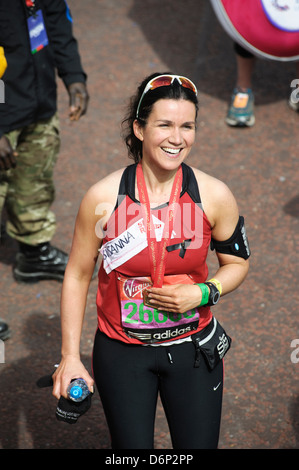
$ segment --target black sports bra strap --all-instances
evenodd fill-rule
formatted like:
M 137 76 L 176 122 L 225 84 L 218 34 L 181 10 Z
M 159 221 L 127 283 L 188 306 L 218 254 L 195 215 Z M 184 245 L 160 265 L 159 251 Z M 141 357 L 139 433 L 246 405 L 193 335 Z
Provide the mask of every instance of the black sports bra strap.
M 183 175 L 183 182 L 182 193 L 187 192 L 193 201 L 197 204 L 201 204 L 201 199 L 198 184 L 194 173 L 191 167 L 189 166 L 184 163 L 182 163 Z
M 182 163 L 183 176 L 183 180 L 182 189 L 181 195 L 187 192 L 195 203 L 201 204 L 201 200 L 198 186 L 197 181 L 192 168 L 184 163 Z M 135 190 L 136 168 L 137 164 L 133 164 L 126 167 L 122 175 L 119 188 L 119 196 L 124 196 L 128 195 L 131 200 L 136 201 L 135 194 Z
M 119 188 L 119 196 L 124 196 L 128 195 L 130 198 L 134 200 L 135 188 L 135 182 L 136 168 L 137 164 L 133 164 L 126 167 L 122 175 Z

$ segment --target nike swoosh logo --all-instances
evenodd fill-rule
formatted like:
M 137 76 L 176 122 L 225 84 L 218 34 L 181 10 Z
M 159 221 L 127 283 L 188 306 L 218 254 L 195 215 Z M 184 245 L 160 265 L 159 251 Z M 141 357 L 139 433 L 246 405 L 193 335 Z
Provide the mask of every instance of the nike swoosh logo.
M 221 383 L 220 381 L 216 387 L 213 387 L 213 390 L 216 391 L 220 385 Z

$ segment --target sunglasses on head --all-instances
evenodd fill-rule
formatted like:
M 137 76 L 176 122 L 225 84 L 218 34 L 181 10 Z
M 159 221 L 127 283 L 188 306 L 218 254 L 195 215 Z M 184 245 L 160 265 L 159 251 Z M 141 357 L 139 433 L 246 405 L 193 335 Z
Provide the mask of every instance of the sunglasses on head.
M 160 75 L 150 80 L 145 87 L 138 104 L 136 115 L 137 119 L 139 116 L 139 112 L 142 101 L 145 95 L 148 91 L 156 89 L 160 87 L 169 86 L 173 83 L 175 79 L 179 82 L 179 84 L 185 88 L 189 89 L 197 95 L 197 89 L 194 83 L 189 79 L 185 77 L 176 75 L 171 75 L 165 74 L 167 75 Z

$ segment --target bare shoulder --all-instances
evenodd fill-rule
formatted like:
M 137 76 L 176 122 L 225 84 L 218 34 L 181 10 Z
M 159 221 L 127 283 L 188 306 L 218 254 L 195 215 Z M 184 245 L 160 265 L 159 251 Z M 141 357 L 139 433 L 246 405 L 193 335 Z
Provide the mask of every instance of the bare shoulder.
M 99 219 L 103 223 L 107 222 L 112 213 L 116 205 L 120 182 L 124 169 L 123 168 L 108 175 L 89 188 L 81 202 L 78 214 L 78 219 L 83 221 L 89 221 L 95 224 Z
M 113 195 L 113 194 L 118 192 L 120 182 L 124 169 L 123 168 L 111 173 L 93 185 L 88 191 L 92 196 L 101 198 L 105 197 L 109 197 Z
M 213 203 L 222 204 L 220 203 L 226 204 L 231 201 L 235 200 L 234 196 L 231 191 L 227 184 L 222 181 L 195 168 L 192 168 L 196 177 L 199 186 L 201 197 L 208 202 L 209 199 Z
M 204 210 L 212 226 L 212 228 L 220 217 L 231 217 L 234 219 L 238 217 L 238 208 L 236 200 L 232 192 L 226 183 L 195 168 L 192 168 L 197 180 Z
M 85 195 L 82 202 L 84 203 L 85 201 L 94 205 L 97 205 L 103 203 L 112 204 L 116 202 L 117 197 L 120 183 L 124 168 L 122 168 L 108 175 L 93 185 L 89 189 Z

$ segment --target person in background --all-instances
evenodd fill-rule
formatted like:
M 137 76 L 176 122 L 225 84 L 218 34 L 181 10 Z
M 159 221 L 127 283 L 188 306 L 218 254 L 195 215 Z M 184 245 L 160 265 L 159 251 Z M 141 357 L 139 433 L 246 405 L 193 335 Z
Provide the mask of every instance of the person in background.
M 56 71 L 65 84 L 70 99 L 70 119 L 76 121 L 86 113 L 89 98 L 86 83 L 87 77 L 82 67 L 77 42 L 72 33 L 72 18 L 65 0 L 17 0 L 10 2 L 0 1 L 0 42 L 7 66 L 2 79 L 4 86 L 4 102 L 0 104 L 0 215 L 5 205 L 7 217 L 6 230 L 8 235 L 19 242 L 14 269 L 15 280 L 23 282 L 36 282 L 43 279 L 53 279 L 62 281 L 68 258 L 67 254 L 52 245 L 51 241 L 56 229 L 56 221 L 54 213 L 50 210 L 55 194 L 53 175 L 54 166 L 58 156 L 60 141 L 60 134 L 57 108 Z
M 73 378 L 82 377 L 92 392 L 95 379 L 105 412 L 114 449 L 149 449 L 153 447 L 155 417 L 158 393 L 160 394 L 169 425 L 173 447 L 177 449 L 216 448 L 218 443 L 222 403 L 223 377 L 223 357 L 230 345 L 230 339 L 212 314 L 211 306 L 216 305 L 220 297 L 236 289 L 247 276 L 250 251 L 244 226 L 244 219 L 240 216 L 235 198 L 225 184 L 196 168 L 192 168 L 185 163 L 195 141 L 198 103 L 196 86 L 189 78 L 166 73 L 151 75 L 142 82 L 130 103 L 127 116 L 124 121 L 124 140 L 135 163 L 112 173 L 91 187 L 83 199 L 77 216 L 71 252 L 63 283 L 61 299 L 62 355 L 60 363 L 53 376 L 53 396 L 67 398 L 67 387 Z M 95 337 L 93 356 L 93 379 L 80 361 L 80 339 L 88 290 L 99 249 L 103 260 L 99 270 L 97 301 L 98 328 Z M 206 260 L 211 240 L 219 261 L 219 267 L 209 280 Z
M 9 338 L 10 334 L 9 326 L 8 325 L 5 321 L 0 318 L 0 340 L 4 341 L 5 340 Z M 0 81 L 7 67 L 7 62 L 5 57 L 3 48 L 1 46 L 0 49 Z M 3 82 L 0 82 L 1 87 L 0 91 L 1 95 L 0 96 L 0 102 L 1 104 L 4 99 L 4 89 Z M 1 99 L 2 97 L 2 93 L 3 95 L 3 99 Z
M 229 126 L 238 127 L 251 127 L 255 124 L 254 105 L 254 94 L 252 90 L 252 76 L 256 60 L 255 56 L 237 43 L 235 43 L 234 46 L 236 55 L 237 71 L 237 75 L 236 84 L 232 94 L 230 104 L 225 121 Z M 298 99 L 294 99 L 294 90 L 290 95 L 288 103 L 292 110 L 299 112 L 299 92 L 298 95 Z M 299 61 L 296 64 L 297 87 L 299 82 Z

